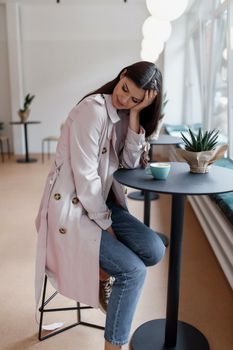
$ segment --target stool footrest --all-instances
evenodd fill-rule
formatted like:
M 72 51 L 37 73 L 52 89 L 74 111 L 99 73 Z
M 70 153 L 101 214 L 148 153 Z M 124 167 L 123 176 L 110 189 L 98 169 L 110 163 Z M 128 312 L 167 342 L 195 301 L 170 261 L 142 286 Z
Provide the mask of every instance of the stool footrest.
M 63 332 L 76 326 L 81 325 L 93 328 L 96 328 L 104 331 L 105 327 L 85 322 L 77 322 L 61 329 L 51 332 L 51 333 L 44 336 L 43 337 L 40 333 L 39 338 L 39 340 L 42 341 L 46 339 L 56 335 Z
M 78 307 L 73 307 L 57 308 L 47 309 L 43 309 L 43 312 L 49 312 L 64 311 L 77 310 L 88 309 L 92 309 L 92 307 L 90 306 L 80 306 Z M 39 309 L 40 312 L 42 312 L 41 306 Z

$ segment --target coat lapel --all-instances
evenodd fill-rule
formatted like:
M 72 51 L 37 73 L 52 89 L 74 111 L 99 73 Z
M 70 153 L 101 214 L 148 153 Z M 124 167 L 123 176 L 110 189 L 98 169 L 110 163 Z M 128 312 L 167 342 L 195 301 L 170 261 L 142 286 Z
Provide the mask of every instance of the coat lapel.
M 103 94 L 106 104 L 107 113 L 110 120 L 108 131 L 108 137 L 111 141 L 112 146 L 115 154 L 116 158 L 118 158 L 115 147 L 116 142 L 116 138 L 115 125 L 120 119 L 117 113 L 117 112 L 116 108 L 113 107 L 112 102 L 112 96 L 107 94 Z

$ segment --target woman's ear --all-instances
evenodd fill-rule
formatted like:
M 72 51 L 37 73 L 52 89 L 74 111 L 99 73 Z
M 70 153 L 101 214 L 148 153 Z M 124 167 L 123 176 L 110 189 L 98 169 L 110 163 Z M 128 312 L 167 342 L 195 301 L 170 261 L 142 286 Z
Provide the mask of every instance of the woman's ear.
M 127 70 L 126 68 L 120 75 L 120 79 L 124 78 L 126 74 Z

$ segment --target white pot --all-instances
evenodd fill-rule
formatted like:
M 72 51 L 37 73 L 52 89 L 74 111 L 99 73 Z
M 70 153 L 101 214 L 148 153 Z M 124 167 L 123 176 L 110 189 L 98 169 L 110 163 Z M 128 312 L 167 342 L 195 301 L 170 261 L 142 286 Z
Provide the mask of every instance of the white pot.
M 30 109 L 27 109 L 24 111 L 19 110 L 18 112 L 19 118 L 20 116 L 21 122 L 25 123 L 24 122 L 28 119 L 30 113 Z
M 226 150 L 228 146 L 226 145 L 219 145 L 221 146 L 217 146 L 214 150 L 198 152 L 194 152 L 188 151 L 181 149 L 177 149 L 176 151 L 178 155 L 179 155 L 189 164 L 190 168 L 190 172 L 195 173 L 208 173 L 210 168 L 210 165 L 216 161 L 217 160 L 223 157 Z

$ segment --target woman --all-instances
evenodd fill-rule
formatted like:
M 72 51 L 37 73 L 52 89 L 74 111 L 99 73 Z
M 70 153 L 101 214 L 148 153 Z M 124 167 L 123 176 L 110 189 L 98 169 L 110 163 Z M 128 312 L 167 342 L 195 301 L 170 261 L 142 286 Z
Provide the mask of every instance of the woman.
M 55 162 L 48 177 L 36 224 L 38 232 L 38 242 L 36 272 L 36 298 L 38 304 L 45 271 L 57 292 L 73 299 L 97 308 L 99 303 L 99 275 L 102 280 L 110 276 L 114 277 L 111 294 L 108 301 L 105 332 L 105 350 L 120 349 L 123 344 L 127 343 L 131 325 L 137 302 L 145 279 L 146 267 L 156 264 L 163 257 L 165 248 L 161 239 L 156 233 L 132 216 L 127 209 L 123 187 L 113 179 L 113 173 L 121 166 L 127 168 L 139 167 L 143 159 L 146 144 L 145 139 L 154 132 L 160 115 L 162 92 L 162 79 L 160 71 L 154 64 L 142 61 L 124 68 L 115 79 L 83 98 L 70 113 L 62 129 L 62 133 L 57 148 Z

